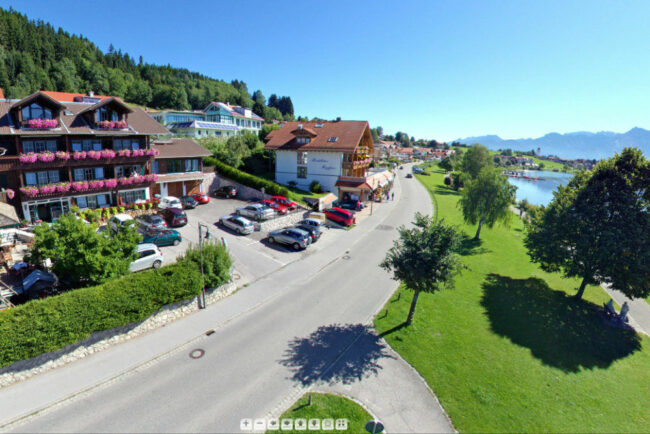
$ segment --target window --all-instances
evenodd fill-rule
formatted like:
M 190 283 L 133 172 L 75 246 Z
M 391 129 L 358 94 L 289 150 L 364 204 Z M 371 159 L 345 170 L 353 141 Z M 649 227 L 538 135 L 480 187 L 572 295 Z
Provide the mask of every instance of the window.
M 42 107 L 42 106 L 36 103 L 32 103 L 31 105 L 27 106 L 22 109 L 22 117 L 23 121 L 34 119 L 52 119 L 52 113 L 50 109 Z
M 136 173 L 141 174 L 139 175 L 144 175 L 144 166 L 138 165 L 133 165 L 129 166 L 115 166 L 115 175 L 117 178 L 124 177 L 128 177 Z
M 339 137 L 332 136 L 334 137 L 329 137 L 328 142 L 337 142 L 338 138 Z
M 197 159 L 193 159 L 192 162 L 192 171 L 199 171 L 199 160 Z
M 145 200 L 146 198 L 146 194 L 145 190 L 133 190 L 135 191 L 130 191 L 122 192 L 118 193 L 124 203 L 127 204 L 133 203 L 137 201 L 138 200 Z
M 96 139 L 92 140 L 74 141 L 71 143 L 72 151 L 92 151 L 90 150 L 98 151 L 102 151 L 102 146 L 101 141 Z
M 24 173 L 25 184 L 29 186 L 43 185 L 60 182 L 60 174 L 58 170 L 53 170 L 51 171 L 30 172 Z
M 297 170 L 297 177 L 303 179 L 307 177 L 307 167 L 298 167 Z
M 130 138 L 128 139 L 113 139 L 113 149 L 116 151 L 127 149 L 132 150 L 140 149 L 141 144 L 140 140 Z
M 53 153 L 57 151 L 57 142 L 54 140 L 39 140 L 35 141 L 27 141 L 23 142 L 23 153 L 36 152 L 40 152 L 49 151 Z
M 297 143 L 300 144 L 306 144 L 310 143 L 310 139 L 311 140 L 309 137 L 299 136 L 301 137 L 297 137 Z
M 76 203 L 77 205 L 80 209 L 87 208 L 87 201 L 85 196 L 81 196 L 76 198 Z
M 118 116 L 117 112 L 114 111 L 109 108 L 105 107 L 102 107 L 97 110 L 96 114 L 96 118 L 98 122 L 101 121 L 118 121 Z
M 159 163 L 156 159 L 152 164 L 152 173 L 157 174 L 159 173 Z
M 168 161 L 167 159 L 167 173 L 179 173 L 183 171 L 183 169 L 182 160 L 173 159 L 169 159 Z
M 185 172 L 190 172 L 192 168 L 192 161 L 188 159 L 186 160 L 185 161 Z
M 308 160 L 307 159 L 308 153 L 306 152 L 297 152 L 297 164 L 302 165 L 306 165 Z

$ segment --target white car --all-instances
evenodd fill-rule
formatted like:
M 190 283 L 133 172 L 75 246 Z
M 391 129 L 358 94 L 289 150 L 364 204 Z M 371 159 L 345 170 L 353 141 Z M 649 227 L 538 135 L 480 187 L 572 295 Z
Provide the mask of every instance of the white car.
M 109 227 L 114 231 L 117 232 L 121 227 L 125 226 L 128 222 L 132 222 L 134 219 L 130 215 L 126 214 L 117 214 L 110 218 L 107 225 Z
M 161 209 L 175 208 L 179 209 L 183 209 L 183 206 L 179 198 L 178 198 L 171 196 L 167 196 L 162 198 L 158 206 Z
M 130 265 L 129 269 L 131 272 L 135 272 L 151 268 L 161 268 L 163 261 L 163 255 L 159 248 L 155 244 L 149 243 L 144 244 L 139 244 L 137 247 L 137 257 Z
M 275 214 L 274 210 L 270 208 L 258 203 L 254 203 L 246 206 L 237 208 L 236 210 L 236 214 L 245 217 L 260 221 L 268 219 L 273 218 Z

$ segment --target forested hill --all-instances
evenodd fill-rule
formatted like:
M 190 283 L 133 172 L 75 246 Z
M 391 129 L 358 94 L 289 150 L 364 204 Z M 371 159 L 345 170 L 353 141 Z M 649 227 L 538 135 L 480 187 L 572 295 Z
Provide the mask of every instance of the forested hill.
M 252 97 L 243 81 L 235 80 L 230 83 L 208 77 L 185 69 L 144 63 L 142 57 L 135 59 L 128 54 L 111 48 L 104 54 L 95 44 L 82 36 L 72 35 L 41 21 L 31 21 L 25 16 L 15 11 L 0 9 L 0 86 L 8 98 L 22 97 L 38 90 L 51 90 L 69 92 L 84 92 L 93 91 L 97 94 L 118 96 L 129 102 L 156 108 L 203 109 L 212 99 L 253 108 L 255 112 L 269 119 L 293 118 L 293 106 L 290 98 L 271 95 L 271 108 L 265 105 L 265 99 L 261 91 L 256 91 Z

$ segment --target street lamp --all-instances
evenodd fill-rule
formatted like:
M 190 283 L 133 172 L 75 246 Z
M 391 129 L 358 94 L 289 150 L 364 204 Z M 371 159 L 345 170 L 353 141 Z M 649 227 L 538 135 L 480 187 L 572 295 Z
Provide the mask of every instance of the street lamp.
M 199 237 L 199 243 L 200 259 L 202 282 L 202 288 L 201 297 L 199 305 L 200 310 L 206 308 L 205 293 L 204 273 L 203 260 L 202 248 L 203 236 L 203 230 L 204 228 L 206 233 L 205 237 L 206 239 L 210 238 L 209 228 L 206 224 L 198 223 Z

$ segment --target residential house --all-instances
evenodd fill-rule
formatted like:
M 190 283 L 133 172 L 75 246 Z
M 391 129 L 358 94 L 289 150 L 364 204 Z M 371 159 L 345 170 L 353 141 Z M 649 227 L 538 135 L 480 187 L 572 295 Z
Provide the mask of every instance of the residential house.
M 153 135 L 169 134 L 168 130 L 154 120 L 143 109 L 129 106 L 116 97 L 40 91 L 18 100 L 0 99 L 0 186 L 4 200 L 17 207 L 27 221 L 52 221 L 75 205 L 81 208 L 98 208 L 150 199 L 150 187 L 156 177 L 149 169 L 155 153 L 150 146 Z
M 408 162 L 412 161 L 413 154 L 414 150 L 413 148 L 403 147 L 399 148 L 396 148 L 391 151 L 390 156 L 393 157 L 397 158 L 399 161 L 404 162 Z
M 163 197 L 168 195 L 178 197 L 208 191 L 207 181 L 203 170 L 202 157 L 211 156 L 210 152 L 190 138 L 156 140 L 151 144 L 157 155 L 152 163 L 152 173 L 159 175 L 152 189 L 152 194 L 158 194 Z

